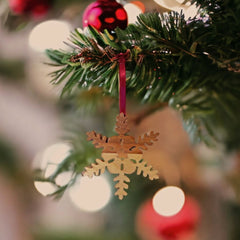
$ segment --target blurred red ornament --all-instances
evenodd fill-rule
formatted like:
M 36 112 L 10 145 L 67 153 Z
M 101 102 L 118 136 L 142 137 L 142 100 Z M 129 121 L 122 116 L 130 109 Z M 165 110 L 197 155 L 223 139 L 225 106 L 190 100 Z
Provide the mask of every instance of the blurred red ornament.
M 104 28 L 110 31 L 115 29 L 117 27 L 123 29 L 127 27 L 128 20 L 127 19 L 127 14 L 125 10 L 122 5 L 116 2 L 116 0 L 97 0 L 97 1 L 89 5 L 84 12 L 83 17 L 83 27 L 86 27 L 90 25 L 94 27 L 99 31 L 103 32 Z
M 52 4 L 53 0 L 9 0 L 9 6 L 12 11 L 13 12 L 18 15 L 29 15 L 36 18 L 42 17 L 46 15 Z
M 155 240 L 159 239 L 166 240 L 187 240 L 195 231 L 200 219 L 200 209 L 198 203 L 192 198 L 186 197 L 184 205 L 180 212 L 173 216 L 167 217 L 158 214 L 153 208 L 152 204 L 152 200 L 147 201 L 146 203 L 141 206 L 138 212 L 136 222 L 137 220 L 137 229 L 140 236 L 145 240 Z

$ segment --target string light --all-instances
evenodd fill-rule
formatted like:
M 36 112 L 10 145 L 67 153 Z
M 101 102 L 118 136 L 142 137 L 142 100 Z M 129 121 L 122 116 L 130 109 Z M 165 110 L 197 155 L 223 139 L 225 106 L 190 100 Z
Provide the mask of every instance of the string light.
M 184 193 L 180 188 L 173 186 L 167 186 L 167 187 L 160 189 L 154 196 L 152 201 L 154 210 L 159 214 L 165 216 L 172 216 L 178 213 L 182 208 L 185 202 L 185 197 Z
M 35 180 L 34 185 L 38 192 L 44 196 L 46 196 L 53 193 L 57 190 L 56 186 L 51 183 L 47 182 L 44 182 L 36 181 Z
M 41 161 L 41 168 L 44 172 L 44 177 L 46 178 L 50 177 L 57 169 L 59 163 L 60 164 L 70 153 L 71 148 L 69 144 L 62 142 L 63 143 L 59 142 L 61 143 L 57 143 L 50 146 L 44 150 Z
M 63 186 L 69 183 L 69 182 L 72 178 L 72 174 L 73 176 L 72 172 L 68 171 L 69 172 L 64 172 L 60 174 L 56 177 L 55 181 L 58 186 Z
M 111 196 L 111 189 L 110 185 L 106 179 L 102 176 L 94 176 L 93 178 L 83 177 L 81 177 L 69 191 L 70 198 L 74 205 L 81 210 L 88 212 L 94 212 L 98 211 L 102 209 L 107 205 L 110 200 Z
M 189 6 L 192 4 L 190 2 L 186 2 L 186 0 L 176 0 L 178 3 L 183 4 Z
M 135 23 L 137 19 L 137 16 L 142 13 L 144 13 L 145 9 L 145 8 L 144 4 L 138 1 L 135 1 L 128 3 L 124 5 L 124 9 L 125 9 L 128 15 L 128 23 Z
M 67 22 L 63 21 L 55 20 L 48 20 L 50 21 L 45 21 L 41 23 L 34 27 L 30 33 L 29 38 L 29 46 L 34 50 L 40 52 L 42 52 L 49 48 L 64 48 L 65 46 L 63 42 L 66 41 L 69 36 L 71 27 L 70 26 Z
M 33 162 L 33 168 L 35 169 L 39 169 L 44 172 L 43 173 L 44 177 L 47 178 L 49 177 L 57 170 L 58 166 L 70 153 L 71 148 L 69 144 L 62 142 L 51 145 L 43 151 L 37 154 Z M 54 184 L 47 182 L 34 181 L 34 185 L 38 192 L 45 196 L 50 194 L 57 190 L 57 188 Z M 62 186 L 66 185 L 71 179 L 72 177 L 72 173 L 68 172 L 63 172 L 57 176 L 55 180 L 57 185 Z
M 185 16 L 185 19 L 192 18 L 196 16 L 198 12 L 199 8 L 194 4 L 191 5 L 190 2 L 183 3 L 186 1 L 180 0 L 167 0 L 169 1 L 163 0 L 153 0 L 162 7 L 172 11 L 175 11 L 179 13 L 182 11 Z
M 56 165 L 60 163 L 69 155 L 71 150 L 71 146 L 67 143 L 63 142 L 58 142 L 60 143 L 56 143 L 46 148 L 43 153 L 42 158 L 41 165 L 41 169 L 42 169 L 46 168 L 47 164 L 54 164 Z

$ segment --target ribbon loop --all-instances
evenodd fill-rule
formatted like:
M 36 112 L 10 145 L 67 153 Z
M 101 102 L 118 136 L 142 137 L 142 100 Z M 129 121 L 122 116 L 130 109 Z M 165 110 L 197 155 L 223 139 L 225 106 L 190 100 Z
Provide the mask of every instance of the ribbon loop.
M 118 55 L 119 69 L 119 111 L 120 113 L 124 113 L 125 116 L 126 114 L 126 65 L 125 67 L 126 61 L 126 55 L 125 53 L 121 53 Z

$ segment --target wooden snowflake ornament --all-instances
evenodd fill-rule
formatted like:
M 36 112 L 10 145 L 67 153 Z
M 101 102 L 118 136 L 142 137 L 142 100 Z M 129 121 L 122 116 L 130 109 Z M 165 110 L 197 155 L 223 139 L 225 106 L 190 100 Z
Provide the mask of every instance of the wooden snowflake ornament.
M 152 169 L 152 166 L 148 165 L 143 159 L 143 154 L 142 150 L 146 150 L 148 149 L 146 145 L 152 145 L 153 141 L 157 141 L 158 133 L 154 133 L 152 130 L 149 134 L 145 134 L 141 137 L 139 137 L 137 143 L 133 136 L 125 135 L 129 132 L 128 123 L 128 118 L 122 112 L 117 116 L 116 127 L 115 129 L 118 134 L 117 136 L 108 137 L 98 134 L 94 131 L 90 132 L 87 132 L 88 140 L 93 142 L 96 148 L 104 148 L 101 155 L 103 160 L 99 159 L 96 159 L 96 163 L 93 163 L 90 167 L 86 167 L 83 175 L 91 178 L 94 175 L 99 175 L 105 172 L 106 167 L 111 174 L 118 174 L 113 180 L 118 182 L 114 187 L 118 189 L 115 194 L 121 199 L 128 194 L 124 189 L 129 189 L 127 184 L 131 180 L 125 175 L 134 173 L 137 169 L 137 175 L 143 174 L 144 178 L 148 176 L 149 180 L 158 179 L 157 171 Z

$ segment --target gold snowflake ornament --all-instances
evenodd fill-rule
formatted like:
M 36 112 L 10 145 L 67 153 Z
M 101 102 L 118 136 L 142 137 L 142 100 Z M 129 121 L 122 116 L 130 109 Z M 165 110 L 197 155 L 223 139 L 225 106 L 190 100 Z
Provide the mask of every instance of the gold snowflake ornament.
M 87 132 L 88 140 L 93 142 L 96 148 L 103 148 L 102 155 L 101 155 L 103 160 L 100 159 L 96 159 L 96 163 L 93 163 L 90 167 L 86 167 L 83 175 L 91 178 L 94 175 L 99 175 L 105 172 L 106 167 L 111 174 L 118 174 L 113 180 L 119 182 L 114 186 L 117 190 L 115 194 L 122 200 L 128 193 L 124 190 L 129 188 L 127 184 L 131 180 L 125 175 L 134 173 L 137 169 L 137 175 L 143 174 L 144 177 L 147 177 L 151 180 L 158 179 L 157 171 L 152 169 L 152 166 L 148 165 L 143 159 L 143 154 L 142 150 L 147 150 L 147 145 L 152 145 L 153 141 L 157 141 L 158 133 L 150 132 L 149 134 L 145 134 L 141 137 L 139 137 L 137 143 L 133 136 L 125 135 L 129 132 L 128 123 L 128 118 L 122 113 L 117 116 L 116 127 L 115 129 L 118 134 L 117 136 L 108 137 L 98 134 L 94 131 L 91 132 Z

